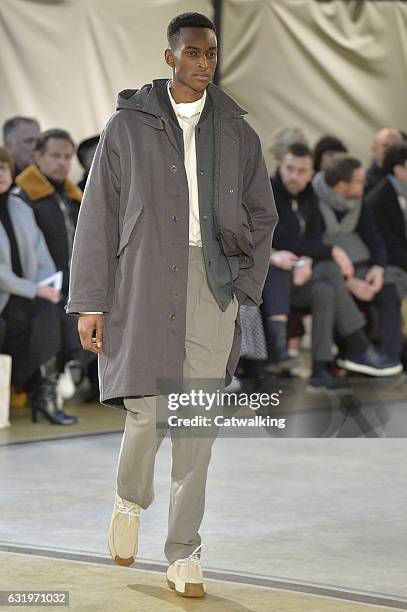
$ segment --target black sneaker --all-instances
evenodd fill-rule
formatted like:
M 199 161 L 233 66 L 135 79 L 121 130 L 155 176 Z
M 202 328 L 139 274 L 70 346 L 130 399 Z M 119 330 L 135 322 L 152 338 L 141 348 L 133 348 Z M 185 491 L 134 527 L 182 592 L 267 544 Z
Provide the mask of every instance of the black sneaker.
M 337 358 L 337 364 L 341 367 L 350 371 L 378 377 L 391 376 L 398 374 L 402 371 L 403 367 L 401 363 L 396 359 L 378 352 L 370 345 L 364 353 L 359 354 L 348 352 L 345 353 L 343 358 Z
M 312 374 L 307 385 L 307 391 L 312 392 L 329 391 L 337 393 L 352 393 L 352 388 L 348 381 L 345 377 L 340 377 L 334 376 L 326 369 L 320 371 L 316 374 Z

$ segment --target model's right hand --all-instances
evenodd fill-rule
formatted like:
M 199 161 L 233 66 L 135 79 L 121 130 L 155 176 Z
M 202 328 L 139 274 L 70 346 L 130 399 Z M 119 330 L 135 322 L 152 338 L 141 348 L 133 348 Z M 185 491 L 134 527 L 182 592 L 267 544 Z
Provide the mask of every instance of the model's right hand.
M 46 299 L 56 304 L 60 302 L 61 296 L 60 291 L 51 286 L 37 286 L 36 296 L 41 298 Z
M 78 324 L 78 329 L 81 342 L 83 349 L 96 353 L 101 353 L 103 348 L 103 325 L 104 327 L 103 315 L 99 314 L 80 314 Z M 94 330 L 96 330 L 96 339 L 92 339 Z

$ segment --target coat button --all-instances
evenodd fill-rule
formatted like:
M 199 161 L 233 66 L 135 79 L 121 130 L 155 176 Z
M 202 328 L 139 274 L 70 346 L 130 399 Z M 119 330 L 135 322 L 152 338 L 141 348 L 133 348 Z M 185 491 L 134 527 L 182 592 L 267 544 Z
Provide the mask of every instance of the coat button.
M 171 266 L 171 270 L 175 272 L 179 271 L 178 270 L 178 268 L 175 264 Z
M 211 266 L 211 263 L 213 262 L 209 261 L 208 262 L 208 266 Z
M 203 215 L 202 219 L 203 217 L 203 220 L 207 220 L 208 216 L 207 218 L 207 215 Z
M 206 171 L 204 170 L 200 170 L 200 175 L 204 175 Z
M 231 194 L 234 193 L 234 189 L 232 187 L 229 191 Z
M 178 217 L 174 215 L 173 214 L 172 219 L 175 223 L 176 222 L 179 220 L 179 217 Z
M 171 172 L 174 173 L 177 171 L 177 167 L 175 164 L 171 166 Z
M 175 314 L 171 313 L 169 316 L 170 321 L 171 320 L 175 320 L 176 316 L 175 318 Z

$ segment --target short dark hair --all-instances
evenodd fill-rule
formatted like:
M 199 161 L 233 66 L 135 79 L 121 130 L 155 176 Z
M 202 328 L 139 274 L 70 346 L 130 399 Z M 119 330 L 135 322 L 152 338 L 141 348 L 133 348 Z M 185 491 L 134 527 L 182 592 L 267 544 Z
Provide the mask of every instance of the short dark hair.
M 47 142 L 52 138 L 69 141 L 72 145 L 75 150 L 76 146 L 70 134 L 66 131 L 62 129 L 56 128 L 52 128 L 45 131 L 40 134 L 36 146 L 36 151 L 41 151 L 39 152 L 44 153 L 46 148 Z
M 319 139 L 314 148 L 314 168 L 316 172 L 319 172 L 321 168 L 321 164 L 323 155 L 327 152 L 340 152 L 347 153 L 347 149 L 343 142 L 334 136 L 329 135 L 325 135 Z
M 354 171 L 362 166 L 362 164 L 358 159 L 351 157 L 345 157 L 343 158 L 334 158 L 327 167 L 324 172 L 324 177 L 325 181 L 330 187 L 334 187 L 338 182 L 343 181 L 350 184 Z
M 291 145 L 290 145 L 285 153 L 284 152 L 283 159 L 289 153 L 290 153 L 294 156 L 299 157 L 308 157 L 308 156 L 312 158 L 312 153 L 310 149 L 307 145 L 300 143 L 295 143 Z
M 404 165 L 407 159 L 407 143 L 405 142 L 400 144 L 394 145 L 388 148 L 385 153 L 383 163 L 383 169 L 386 174 L 394 174 L 394 167 L 397 165 Z
M 216 30 L 214 25 L 211 20 L 204 15 L 196 12 L 187 12 L 177 16 L 172 19 L 167 28 L 167 37 L 169 45 L 174 39 L 179 36 L 180 29 L 186 27 L 191 27 L 210 28 L 216 35 Z
M 85 169 L 85 162 L 91 155 L 93 156 L 94 151 L 98 144 L 100 137 L 99 135 L 95 135 L 82 141 L 78 146 L 77 151 L 77 156 L 80 163 Z
M 21 116 L 14 116 L 4 122 L 2 129 L 3 133 L 3 141 L 5 144 L 9 142 L 12 136 L 14 131 L 23 123 L 30 123 L 35 124 L 39 127 L 39 123 L 36 118 L 32 118 Z

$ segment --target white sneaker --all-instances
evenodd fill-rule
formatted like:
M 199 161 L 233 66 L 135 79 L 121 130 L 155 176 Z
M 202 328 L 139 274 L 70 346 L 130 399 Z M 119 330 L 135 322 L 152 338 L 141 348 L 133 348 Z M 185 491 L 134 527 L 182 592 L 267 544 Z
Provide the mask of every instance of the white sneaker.
M 133 563 L 137 554 L 140 507 L 136 504 L 130 501 L 126 501 L 116 493 L 116 496 L 109 531 L 108 545 L 112 559 L 118 564 L 127 566 Z
M 205 586 L 203 580 L 203 574 L 199 557 L 197 553 L 201 546 L 200 544 L 187 558 L 180 559 L 170 564 L 166 573 L 168 586 L 179 595 L 186 597 L 194 597 L 196 598 L 205 596 Z

